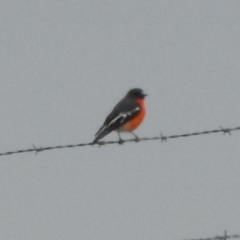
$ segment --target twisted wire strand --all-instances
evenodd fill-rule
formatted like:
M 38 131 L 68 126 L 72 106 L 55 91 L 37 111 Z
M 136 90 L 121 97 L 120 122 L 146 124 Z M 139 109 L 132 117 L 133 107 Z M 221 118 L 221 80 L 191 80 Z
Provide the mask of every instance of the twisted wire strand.
M 216 236 L 211 238 L 206 238 L 192 239 L 187 239 L 190 240 L 225 240 L 229 239 L 240 238 L 240 235 L 239 234 L 231 235 L 227 235 L 227 231 L 225 231 L 224 235 L 220 236 Z
M 121 141 L 121 144 L 125 143 L 147 141 L 160 140 L 163 142 L 167 142 L 168 139 L 172 139 L 188 137 L 202 135 L 217 133 L 218 133 L 222 132 L 223 134 L 228 133 L 230 136 L 232 131 L 236 131 L 240 130 L 240 127 L 228 128 L 224 128 L 220 127 L 219 129 L 203 131 L 193 132 L 194 133 L 189 133 L 174 135 L 165 136 L 161 133 L 160 132 L 160 136 L 139 138 L 138 140 L 134 139 L 130 139 L 124 140 Z M 67 145 L 63 145 L 44 147 L 35 147 L 34 143 L 32 148 L 13 151 L 4 152 L 0 153 L 0 156 L 16 154 L 24 153 L 29 152 L 34 152 L 37 154 L 36 155 L 40 152 L 48 150 L 58 149 L 71 148 L 78 147 L 93 146 L 93 145 L 92 141 L 88 143 L 72 144 Z M 94 144 L 95 145 L 102 146 L 106 145 L 115 144 L 120 144 L 120 142 L 118 141 L 100 141 Z

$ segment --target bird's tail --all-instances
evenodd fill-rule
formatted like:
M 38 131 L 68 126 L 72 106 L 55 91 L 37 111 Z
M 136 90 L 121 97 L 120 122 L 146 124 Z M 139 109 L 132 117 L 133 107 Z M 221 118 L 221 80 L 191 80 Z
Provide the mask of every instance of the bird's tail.
M 93 144 L 97 143 L 98 141 L 111 132 L 108 127 L 103 125 L 98 131 L 95 135 L 95 140 L 94 138 Z

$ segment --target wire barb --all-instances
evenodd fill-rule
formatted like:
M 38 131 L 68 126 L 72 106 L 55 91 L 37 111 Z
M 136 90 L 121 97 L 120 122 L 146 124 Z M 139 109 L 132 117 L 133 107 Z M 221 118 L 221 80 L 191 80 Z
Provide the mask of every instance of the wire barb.
M 221 131 L 222 129 L 223 134 L 228 133 L 231 137 L 231 129 L 227 128 L 223 128 L 220 126 Z
M 240 127 L 230 128 L 224 128 L 220 126 L 220 129 L 211 130 L 198 132 L 188 133 L 184 134 L 174 135 L 165 136 L 161 133 L 160 132 L 160 136 L 152 137 L 148 137 L 138 138 L 136 142 L 136 138 L 132 139 L 124 140 L 121 141 L 122 145 L 124 143 L 134 142 L 137 143 L 143 141 L 157 140 L 161 140 L 161 142 L 167 142 L 168 139 L 173 139 L 187 137 L 202 135 L 217 133 L 218 133 L 222 132 L 223 134 L 228 133 L 230 136 L 232 131 L 236 131 L 240 130 Z M 94 142 L 87 143 L 73 144 L 67 145 L 63 145 L 48 147 L 43 147 L 37 148 L 33 143 L 33 148 L 29 149 L 12 151 L 0 153 L 0 156 L 16 154 L 28 152 L 34 152 L 37 154 L 36 155 L 40 152 L 48 150 L 59 149 L 67 148 L 82 147 L 89 146 L 98 145 L 99 147 L 112 144 L 119 144 L 120 142 L 118 141 L 98 141 L 100 142 L 92 143 Z
M 39 154 L 37 153 L 44 150 L 42 147 L 38 148 L 37 149 L 33 143 L 33 147 L 36 153 L 35 155 Z

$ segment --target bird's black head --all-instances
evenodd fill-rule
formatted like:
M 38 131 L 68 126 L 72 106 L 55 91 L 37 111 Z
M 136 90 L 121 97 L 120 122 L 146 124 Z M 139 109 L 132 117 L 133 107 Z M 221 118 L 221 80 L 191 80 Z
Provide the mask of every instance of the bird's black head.
M 132 97 L 143 99 L 146 98 L 144 97 L 148 95 L 141 89 L 139 88 L 135 88 L 130 90 L 129 90 L 127 94 L 128 95 Z

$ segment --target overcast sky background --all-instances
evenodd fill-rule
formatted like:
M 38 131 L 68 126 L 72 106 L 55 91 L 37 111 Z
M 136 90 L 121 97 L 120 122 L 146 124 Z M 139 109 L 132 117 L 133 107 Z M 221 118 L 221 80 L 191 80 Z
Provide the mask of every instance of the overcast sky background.
M 116 103 L 133 87 L 140 87 L 150 95 L 146 98 L 147 116 L 143 124 L 134 132 L 140 137 L 157 136 L 162 132 L 166 135 L 188 133 L 225 127 L 240 126 L 240 0 L 192 1 L 163 1 L 158 0 L 110 1 L 53 0 L 23 1 L 0 1 L 0 27 L 1 31 L 0 46 L 0 108 L 1 114 L 0 137 L 0 152 L 31 148 L 34 143 L 38 147 L 83 143 L 92 141 L 96 132 Z M 113 145 L 76 148 L 40 152 L 36 157 L 34 152 L 0 157 L 0 239 L 7 240 L 79 239 L 90 240 L 140 240 L 158 239 L 175 240 L 210 237 L 222 234 L 226 228 L 229 234 L 240 234 L 240 134 L 237 130 L 231 135 L 215 134 L 170 140 L 166 143 L 154 141 Z M 112 133 L 104 140 L 117 140 L 117 133 Z M 133 138 L 126 133 L 123 138 Z

